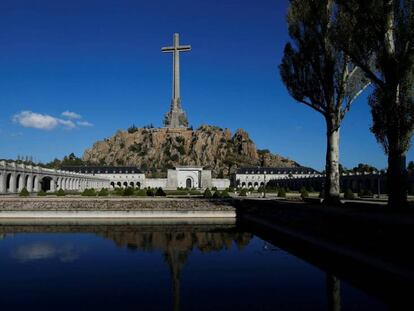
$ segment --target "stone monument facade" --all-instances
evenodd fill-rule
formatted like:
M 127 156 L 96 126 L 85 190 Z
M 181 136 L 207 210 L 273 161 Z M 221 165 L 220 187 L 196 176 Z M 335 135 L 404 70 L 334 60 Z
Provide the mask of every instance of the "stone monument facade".
M 180 52 L 184 52 L 192 50 L 190 45 L 184 45 L 180 46 L 179 39 L 179 34 L 175 32 L 174 37 L 174 42 L 173 46 L 167 47 L 162 47 L 162 52 L 169 53 L 173 53 L 173 78 L 172 95 L 172 99 L 171 103 L 170 110 L 165 116 L 164 123 L 165 127 L 170 128 L 188 128 L 188 122 L 187 117 L 181 106 L 180 89 Z

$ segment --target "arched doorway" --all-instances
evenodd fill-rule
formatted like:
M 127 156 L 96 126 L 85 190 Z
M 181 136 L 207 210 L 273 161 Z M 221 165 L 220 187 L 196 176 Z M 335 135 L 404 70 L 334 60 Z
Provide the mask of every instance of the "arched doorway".
M 112 181 L 110 184 L 111 188 L 114 189 L 115 187 L 115 182 Z
M 193 182 L 191 178 L 187 178 L 186 181 L 186 188 L 191 189 L 193 188 Z
M 139 189 L 140 189 L 141 185 L 140 182 L 137 182 L 136 184 L 136 188 Z
M 51 190 L 51 187 L 52 179 L 53 178 L 45 176 L 47 177 L 43 177 L 40 182 L 41 186 L 41 191 L 42 189 L 45 193 L 46 192 Z
M 134 188 L 134 182 L 130 182 L 130 187 L 133 188 Z

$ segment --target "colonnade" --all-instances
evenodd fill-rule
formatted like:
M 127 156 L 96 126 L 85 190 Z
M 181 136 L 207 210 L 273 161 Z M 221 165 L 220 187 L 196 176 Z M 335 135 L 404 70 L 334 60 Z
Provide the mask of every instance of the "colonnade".
M 105 188 L 109 188 L 109 180 L 105 178 L 84 174 L 59 170 L 48 169 L 37 166 L 26 165 L 13 162 L 0 161 L 0 194 L 14 193 L 18 193 L 25 188 L 30 192 L 38 192 L 42 190 L 46 192 L 53 192 L 62 189 L 68 191 L 82 191 L 87 188 L 93 188 L 98 189 Z

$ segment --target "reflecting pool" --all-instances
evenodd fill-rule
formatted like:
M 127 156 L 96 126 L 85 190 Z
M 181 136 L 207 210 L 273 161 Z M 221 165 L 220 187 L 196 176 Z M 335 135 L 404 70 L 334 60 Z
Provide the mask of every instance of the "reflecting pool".
M 239 227 L 234 222 L 224 220 L 208 222 L 159 222 L 155 221 L 104 223 L 4 223 L 0 225 L 0 304 L 4 310 L 30 309 L 35 310 L 262 310 L 387 310 L 382 302 L 332 275 L 313 266 L 303 260 Z

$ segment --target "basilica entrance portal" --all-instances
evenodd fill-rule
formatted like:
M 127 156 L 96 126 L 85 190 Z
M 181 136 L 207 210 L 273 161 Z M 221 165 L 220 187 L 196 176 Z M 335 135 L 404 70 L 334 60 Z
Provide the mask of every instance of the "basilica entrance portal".
M 191 178 L 187 178 L 186 181 L 186 188 L 191 189 L 193 188 L 193 183 Z

